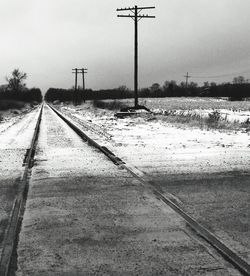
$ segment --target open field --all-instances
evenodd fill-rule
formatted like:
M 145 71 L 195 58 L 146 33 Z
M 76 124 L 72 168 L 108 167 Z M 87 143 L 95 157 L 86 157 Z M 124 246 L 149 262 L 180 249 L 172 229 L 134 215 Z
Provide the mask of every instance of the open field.
M 228 101 L 227 99 L 207 98 L 188 98 L 182 97 L 180 98 L 166 98 L 150 99 L 146 99 L 146 100 L 145 104 L 150 108 L 155 109 L 160 108 L 158 109 L 171 110 L 187 110 L 200 109 L 204 110 L 209 109 L 215 109 L 220 110 L 222 109 L 244 111 L 250 111 L 250 101 Z
M 224 109 L 236 111 L 250 111 L 250 101 L 229 101 L 225 98 L 205 98 L 207 97 L 202 98 L 198 97 L 192 98 L 193 97 L 188 98 L 184 97 L 168 97 L 164 98 L 139 98 L 139 105 L 144 105 L 149 108 L 153 110 L 160 109 L 168 111 L 171 110 L 190 110 L 199 109 L 204 110 L 211 109 L 215 109 L 219 110 Z M 131 106 L 135 103 L 133 99 L 126 99 L 122 100 L 102 100 L 102 102 L 107 103 L 112 102 L 123 103 L 126 105 Z M 119 104 L 118 107 L 119 109 Z
M 250 101 L 228 101 L 227 99 L 207 98 L 182 98 L 156 98 L 140 99 L 140 105 L 144 105 L 152 111 L 154 115 L 157 115 L 157 119 L 162 120 L 175 125 L 186 125 L 190 127 L 197 127 L 203 129 L 209 128 L 250 131 Z M 113 100 L 93 101 L 94 107 L 117 111 L 126 106 L 133 106 L 133 99 L 129 99 L 125 100 Z

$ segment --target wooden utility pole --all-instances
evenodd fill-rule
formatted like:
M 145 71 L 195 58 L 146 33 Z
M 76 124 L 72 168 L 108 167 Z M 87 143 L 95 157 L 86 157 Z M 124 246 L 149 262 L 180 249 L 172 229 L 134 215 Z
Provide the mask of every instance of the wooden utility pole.
M 189 77 L 188 71 L 187 73 L 184 77 L 186 78 L 186 88 L 188 88 L 188 79 L 192 77 L 190 75 Z
M 134 14 L 123 15 L 119 14 L 118 17 L 128 17 L 133 19 L 135 23 L 135 31 L 134 50 L 134 91 L 135 103 L 135 107 L 139 106 L 138 105 L 138 22 L 143 18 L 155 18 L 155 16 L 151 16 L 142 14 L 139 13 L 143 10 L 149 9 L 153 9 L 156 7 L 140 7 L 137 6 L 130 8 L 117 9 L 118 12 L 125 11 L 130 11 Z
M 138 105 L 138 8 L 139 7 L 135 6 L 134 20 L 135 24 L 135 30 L 134 35 L 135 33 L 134 44 L 135 42 L 134 47 L 134 84 L 135 102 L 135 107 L 139 106 Z
M 83 97 L 84 103 L 86 99 L 85 90 L 85 74 L 86 74 L 88 69 L 83 68 L 81 69 L 82 75 L 83 89 Z
M 84 68 L 78 69 L 79 68 L 74 68 L 73 70 L 72 68 L 72 73 L 75 74 L 75 79 L 74 100 L 75 104 L 77 104 L 79 99 L 78 98 L 78 94 L 77 92 L 78 88 L 77 84 L 78 86 L 77 80 L 78 82 L 78 74 L 81 73 L 82 73 L 83 89 L 83 97 L 84 103 L 86 98 L 84 91 L 85 93 L 85 72 L 86 74 L 88 69 Z
M 77 68 L 73 69 L 72 68 L 72 73 L 75 74 L 75 87 L 74 92 L 73 101 L 76 106 L 77 102 L 77 84 L 78 70 Z

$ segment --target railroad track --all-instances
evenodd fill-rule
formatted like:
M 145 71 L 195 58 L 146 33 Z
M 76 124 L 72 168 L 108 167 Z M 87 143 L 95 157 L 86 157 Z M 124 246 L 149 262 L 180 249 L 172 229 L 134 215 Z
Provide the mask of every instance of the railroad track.
M 66 117 L 59 111 L 52 106 L 48 105 L 59 117 L 85 141 L 91 146 L 93 146 L 104 154 L 118 167 L 127 171 L 143 184 L 146 188 L 151 190 L 159 200 L 166 204 L 176 211 L 196 233 L 206 241 L 216 249 L 220 255 L 236 268 L 244 275 L 250 275 L 250 265 L 237 254 L 223 243 L 223 242 L 189 215 L 174 201 L 161 192 L 154 183 L 148 181 L 144 174 L 132 166 L 127 164 L 113 153 L 106 147 L 102 146 L 87 135 L 71 120 Z M 19 227 L 25 208 L 25 199 L 27 194 L 29 173 L 31 168 L 36 147 L 36 143 L 39 133 L 39 128 L 42 117 L 43 106 L 42 105 L 39 115 L 30 148 L 27 155 L 24 173 L 21 181 L 20 190 L 13 206 L 12 214 L 10 220 L 8 229 L 5 236 L 3 252 L 1 257 L 0 270 L 0 275 L 7 276 L 10 270 L 16 244 L 18 237 Z M 93 132 L 93 129 L 89 130 Z
M 30 170 L 32 166 L 34 156 L 36 147 L 36 142 L 38 138 L 40 124 L 42 116 L 43 106 L 42 104 L 39 114 L 29 149 L 28 149 L 24 158 L 24 169 L 22 177 L 21 177 L 18 189 L 18 193 L 14 202 L 11 213 L 7 229 L 5 235 L 3 243 L 3 248 L 1 256 L 0 265 L 0 275 L 5 276 L 9 275 L 10 268 L 13 261 L 14 253 L 18 237 L 18 234 L 20 230 L 21 222 L 25 207 L 25 203 L 28 190 L 29 178 Z

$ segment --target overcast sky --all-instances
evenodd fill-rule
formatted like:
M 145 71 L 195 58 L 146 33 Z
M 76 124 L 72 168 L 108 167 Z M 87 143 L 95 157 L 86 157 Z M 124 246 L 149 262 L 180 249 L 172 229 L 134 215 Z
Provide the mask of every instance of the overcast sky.
M 146 0 L 140 1 L 118 0 L 0 0 L 0 32 L 1 36 L 0 51 L 0 84 L 5 83 L 5 78 L 15 67 L 28 74 L 27 87 L 40 87 L 44 92 L 50 87 L 70 88 L 74 83 L 74 79 L 70 69 L 77 67 L 82 67 L 88 68 L 89 72 L 86 77 L 86 86 L 93 89 L 117 87 L 123 85 L 133 88 L 133 54 L 134 26 L 131 18 L 117 18 L 116 8 L 120 8 L 137 5 L 142 6 L 156 6 L 155 10 L 146 12 L 155 15 L 157 19 L 144 19 L 139 22 L 139 87 L 146 87 L 155 82 L 163 84 L 165 80 L 175 79 L 179 82 L 184 80 L 184 76 L 187 71 L 193 76 L 192 80 L 197 82 L 210 81 L 231 81 L 234 76 L 242 75 L 250 79 L 250 0 Z

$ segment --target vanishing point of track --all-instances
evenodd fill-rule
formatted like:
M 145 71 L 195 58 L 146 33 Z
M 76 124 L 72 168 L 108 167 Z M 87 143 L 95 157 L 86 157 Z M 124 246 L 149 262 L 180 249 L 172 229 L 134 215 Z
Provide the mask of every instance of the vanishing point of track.
M 71 120 L 67 118 L 60 112 L 50 105 L 48 106 L 72 129 L 85 141 L 91 146 L 95 147 L 109 158 L 113 163 L 121 168 L 126 170 L 138 180 L 147 188 L 154 192 L 156 197 L 176 211 L 198 235 L 215 248 L 221 255 L 244 275 L 250 275 L 250 265 L 246 262 L 237 254 L 229 248 L 212 233 L 189 215 L 179 206 L 172 200 L 166 196 L 158 189 L 154 183 L 150 182 L 144 177 L 142 173 L 133 167 L 126 164 L 118 157 L 105 147 L 102 146 L 88 136 Z M 30 147 L 26 159 L 24 172 L 20 182 L 19 191 L 17 196 L 13 205 L 11 216 L 10 216 L 8 228 L 6 232 L 3 244 L 3 248 L 0 265 L 0 275 L 7 276 L 14 258 L 16 248 L 23 214 L 25 210 L 25 203 L 28 190 L 30 169 L 32 168 L 36 145 L 39 133 L 39 129 L 42 118 L 43 105 L 42 104 L 39 114 Z

